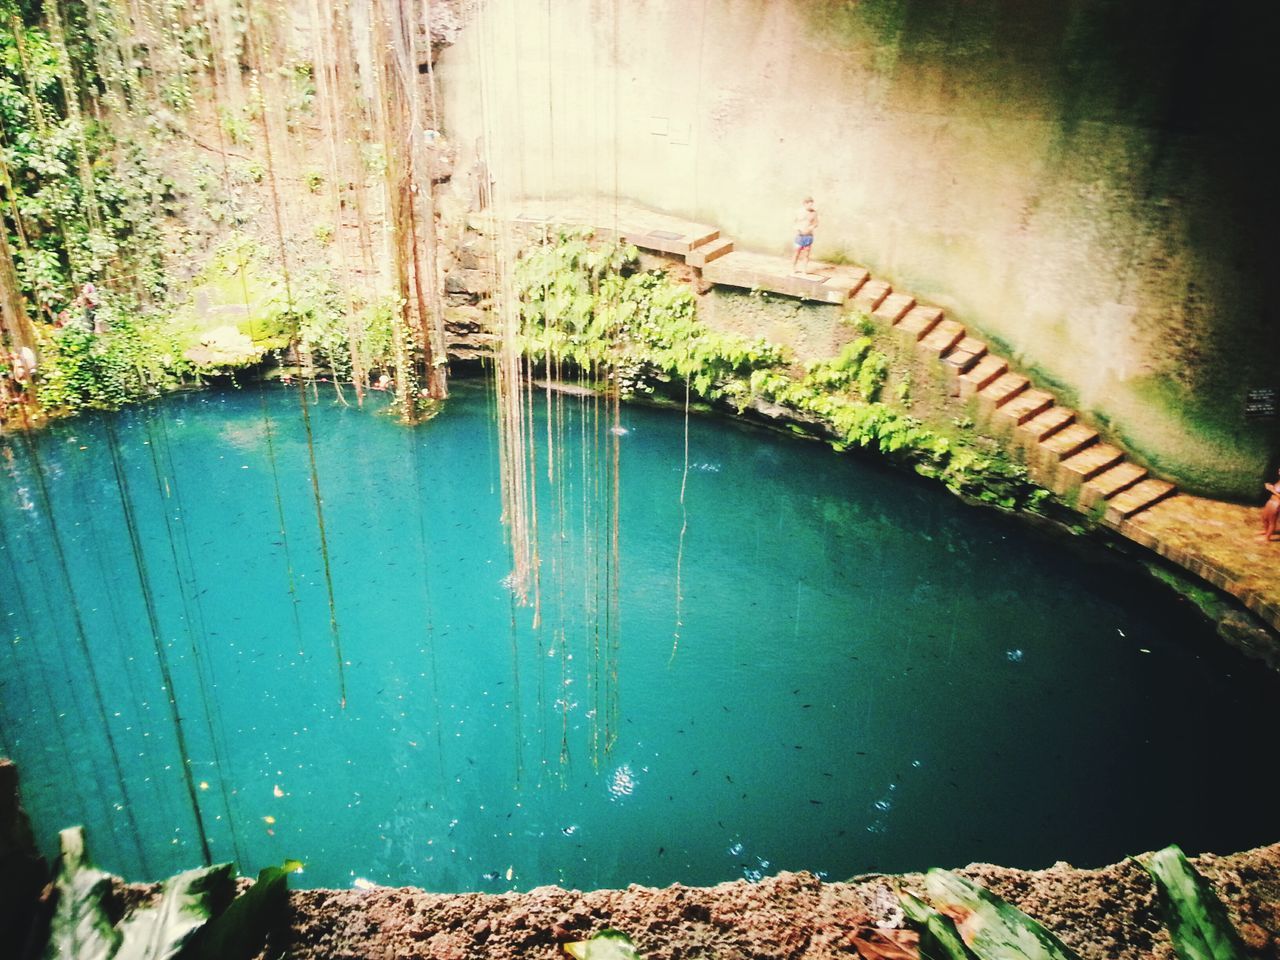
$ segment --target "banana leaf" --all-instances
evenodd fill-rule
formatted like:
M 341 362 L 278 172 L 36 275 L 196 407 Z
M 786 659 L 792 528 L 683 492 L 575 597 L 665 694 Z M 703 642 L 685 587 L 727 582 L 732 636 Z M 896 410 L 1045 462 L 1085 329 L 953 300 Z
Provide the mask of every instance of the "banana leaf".
M 44 960 L 108 960 L 115 955 L 121 939 L 104 907 L 104 900 L 110 891 L 113 877 L 92 865 L 87 854 L 83 827 L 73 827 L 61 831 L 59 867 L 55 882 L 56 904 L 50 927 L 50 935 L 43 954 Z
M 282 916 L 287 902 L 287 876 L 303 865 L 298 861 L 290 860 L 277 867 L 269 867 L 261 870 L 255 884 L 232 902 L 225 911 L 206 925 L 183 956 L 183 960 L 246 960 L 258 953 L 272 923 Z
M 925 888 L 934 907 L 960 917 L 957 928 L 966 945 L 979 960 L 1079 960 L 1078 956 L 1049 931 L 1029 916 L 983 888 L 951 872 L 934 868 L 925 875 Z
M 157 902 L 134 910 L 119 927 L 121 938 L 114 960 L 170 960 L 185 955 L 184 947 L 206 922 L 229 901 L 234 892 L 232 864 L 220 864 L 181 872 L 165 880 Z
M 1246 960 L 1248 953 L 1228 916 L 1225 908 L 1208 883 L 1190 864 L 1179 847 L 1174 844 L 1139 861 L 1154 880 L 1163 917 L 1178 957 L 1182 960 Z
M 627 935 L 619 931 L 607 928 L 598 932 L 587 940 L 564 944 L 564 951 L 576 960 L 643 960 Z
M 905 916 L 920 929 L 919 953 L 922 960 L 974 960 L 974 955 L 965 945 L 952 919 L 933 909 L 909 892 L 902 892 L 899 897 Z

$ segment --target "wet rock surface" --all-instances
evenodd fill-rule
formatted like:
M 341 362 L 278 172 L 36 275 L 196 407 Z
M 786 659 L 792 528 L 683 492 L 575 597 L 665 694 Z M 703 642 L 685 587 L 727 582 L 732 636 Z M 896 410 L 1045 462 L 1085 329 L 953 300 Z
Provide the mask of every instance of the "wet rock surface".
M 859 877 L 844 883 L 825 883 L 808 873 L 783 873 L 754 884 L 738 881 L 703 889 L 680 886 L 580 892 L 542 886 L 526 893 L 441 895 L 409 888 L 356 891 L 309 890 L 290 893 L 290 923 L 275 934 L 267 955 L 336 960 L 363 958 L 548 958 L 564 956 L 562 945 L 611 926 L 630 934 L 642 954 L 654 960 L 856 956 L 854 938 L 901 926 L 896 890 L 919 887 L 919 875 Z M 1128 861 L 1096 870 L 1079 870 L 1062 863 L 1039 872 L 975 864 L 961 871 L 1046 924 L 1086 960 L 1174 957 L 1156 906 L 1152 884 L 1139 864 Z M 1261 960 L 1280 960 L 1280 844 L 1238 854 L 1201 857 L 1194 861 L 1222 897 L 1245 940 Z

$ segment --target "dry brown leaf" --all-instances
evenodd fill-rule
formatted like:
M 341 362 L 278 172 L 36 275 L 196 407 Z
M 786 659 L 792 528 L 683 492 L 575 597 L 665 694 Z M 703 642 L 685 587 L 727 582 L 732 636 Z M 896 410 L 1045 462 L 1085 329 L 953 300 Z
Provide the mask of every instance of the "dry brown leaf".
M 882 930 L 866 928 L 850 936 L 850 942 L 863 960 L 919 960 L 918 935 L 914 931 L 893 929 Z

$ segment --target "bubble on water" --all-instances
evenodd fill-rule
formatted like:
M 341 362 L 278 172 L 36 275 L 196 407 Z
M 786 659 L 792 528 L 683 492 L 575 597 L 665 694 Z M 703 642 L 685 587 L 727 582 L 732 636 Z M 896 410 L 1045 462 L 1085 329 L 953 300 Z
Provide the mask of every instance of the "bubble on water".
M 882 812 L 886 812 L 891 809 L 892 805 L 891 801 L 886 798 L 882 798 L 882 799 L 875 801 L 873 805 L 875 809 Z
M 741 856 L 745 849 L 744 844 L 740 842 L 734 842 L 728 849 L 728 853 L 732 856 Z
M 1019 648 L 1015 648 L 1006 651 L 1006 657 L 1009 662 L 1015 663 L 1019 663 L 1023 662 L 1024 656 L 1024 651 Z
M 565 836 L 573 836 L 579 828 L 576 824 L 562 828 L 561 831 Z
M 917 759 L 911 761 L 911 766 L 914 768 L 919 768 L 922 766 L 922 762 Z

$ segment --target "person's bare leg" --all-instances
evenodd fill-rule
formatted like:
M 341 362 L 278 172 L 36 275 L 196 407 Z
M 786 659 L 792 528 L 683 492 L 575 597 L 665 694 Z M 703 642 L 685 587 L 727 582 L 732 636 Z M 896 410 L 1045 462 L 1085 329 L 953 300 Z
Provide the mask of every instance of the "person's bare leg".
M 1273 538 L 1277 523 L 1278 514 L 1280 514 L 1280 507 L 1274 506 L 1272 502 L 1268 502 L 1263 508 L 1262 513 L 1262 520 L 1263 524 L 1262 531 L 1257 534 L 1257 539 L 1266 542 L 1270 542 Z

